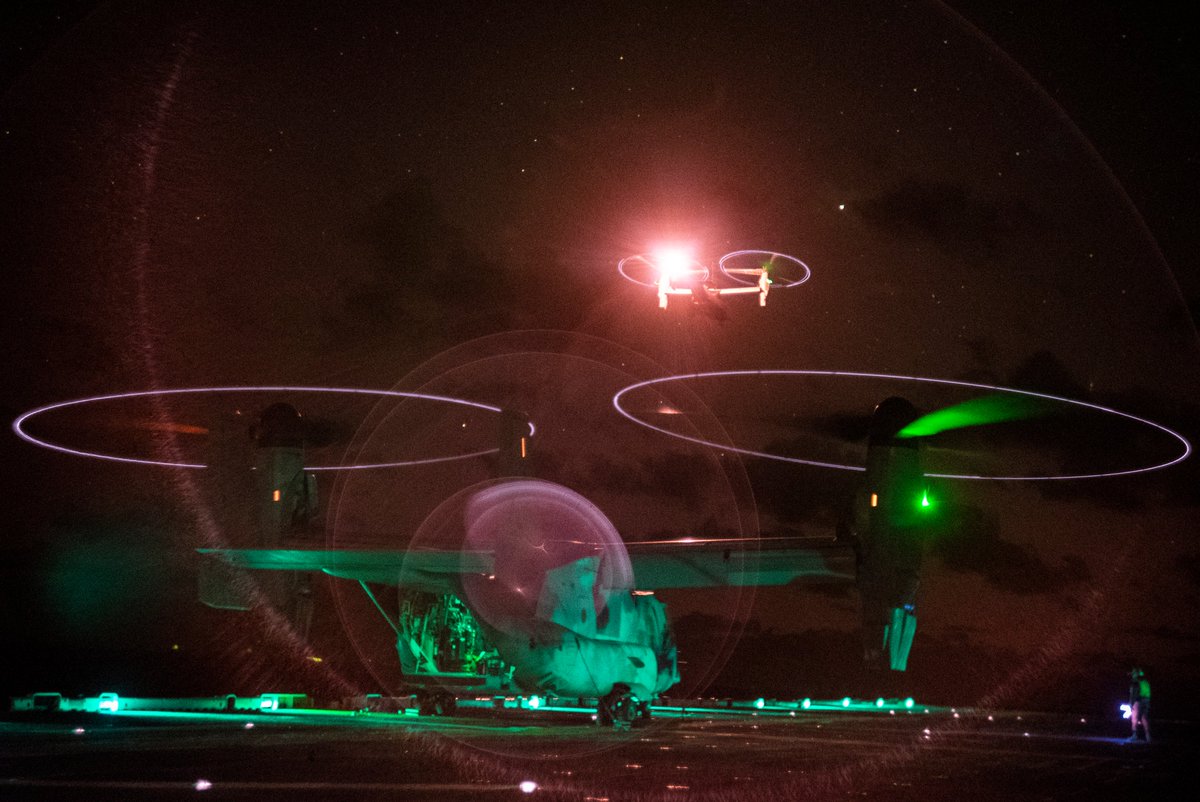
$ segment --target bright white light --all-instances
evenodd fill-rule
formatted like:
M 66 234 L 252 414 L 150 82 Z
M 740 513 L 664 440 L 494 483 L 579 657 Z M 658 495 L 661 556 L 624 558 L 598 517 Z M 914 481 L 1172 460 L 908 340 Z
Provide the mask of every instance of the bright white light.
M 1123 718 L 1127 719 L 1131 718 L 1132 711 L 1131 710 L 1131 706 L 1128 704 L 1121 704 L 1119 709 L 1122 711 Z
M 757 709 L 762 710 L 765 706 L 765 699 L 760 697 L 755 701 L 754 705 Z
M 212 788 L 212 783 L 205 779 L 198 779 L 194 785 L 195 790 L 199 791 L 203 791 L 208 790 Z
M 538 784 L 531 780 L 525 780 L 520 783 L 518 787 L 523 793 L 530 794 L 537 790 Z
M 528 703 L 528 707 L 532 709 L 536 709 L 540 707 L 541 701 L 540 696 L 534 695 L 529 698 Z
M 670 280 L 674 281 L 682 278 L 692 270 L 693 259 L 691 253 L 683 247 L 665 247 L 655 250 L 653 255 L 654 263 L 658 270 Z

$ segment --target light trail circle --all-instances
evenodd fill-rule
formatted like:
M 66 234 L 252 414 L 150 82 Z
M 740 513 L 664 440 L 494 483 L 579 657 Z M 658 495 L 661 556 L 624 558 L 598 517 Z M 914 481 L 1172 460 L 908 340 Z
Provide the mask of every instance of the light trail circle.
M 866 467 L 785 456 L 727 445 L 671 431 L 640 419 L 621 406 L 622 397 L 635 390 L 668 383 L 699 379 L 747 376 L 813 376 L 892 380 L 958 387 L 1017 395 L 1062 403 L 1120 417 L 1150 427 L 1175 439 L 1181 447 L 1180 453 L 1162 462 L 1126 470 L 1065 475 L 992 476 L 973 474 L 928 473 L 931 478 L 965 480 L 1020 481 L 1076 480 L 1113 477 L 1143 473 L 1166 468 L 1187 459 L 1192 450 L 1190 442 L 1180 434 L 1162 425 L 1140 417 L 1104 406 L 1044 393 L 973 382 L 894 374 L 842 371 L 781 369 L 777 370 L 733 370 L 674 375 L 639 382 L 621 389 L 613 396 L 612 403 L 617 412 L 634 423 L 672 437 L 707 447 L 772 460 L 832 469 L 864 472 Z
M 799 278 L 788 282 L 772 283 L 773 289 L 785 289 L 797 286 L 806 282 L 811 278 L 811 270 L 802 260 L 787 254 L 767 250 L 747 249 L 731 252 L 721 257 L 718 263 L 718 267 L 721 273 L 733 282 L 752 286 L 758 284 L 757 280 L 749 280 L 742 276 L 730 271 L 738 269 L 729 267 L 728 262 L 743 257 L 752 256 L 760 258 L 766 257 L 773 262 L 777 257 L 785 262 L 798 266 L 802 272 Z
M 241 393 L 312 393 L 356 395 L 383 398 L 398 398 L 452 404 L 495 413 L 504 412 L 500 407 L 470 400 L 445 396 L 400 391 L 359 388 L 298 386 L 228 386 L 216 387 L 181 388 L 126 392 L 64 401 L 40 407 L 23 413 L 14 420 L 11 427 L 16 435 L 31 444 L 70 455 L 123 463 L 190 469 L 206 469 L 206 464 L 145 459 L 70 448 L 32 435 L 23 428 L 26 423 L 39 415 L 61 409 L 105 402 L 163 396 Z M 305 466 L 306 471 L 339 471 L 393 468 L 440 463 L 466 459 L 497 453 L 499 449 L 493 448 L 461 454 L 418 459 L 342 466 L 336 465 Z M 534 428 L 529 422 L 531 436 Z
M 628 266 L 635 266 L 639 263 L 654 274 L 659 270 L 646 254 L 638 254 L 623 258 L 618 262 L 617 269 L 621 276 L 627 280 L 638 285 L 653 288 L 658 288 L 658 281 L 644 281 L 633 276 L 628 270 Z M 692 259 L 692 267 L 687 272 L 687 279 L 703 282 L 710 278 L 711 271 L 697 260 Z

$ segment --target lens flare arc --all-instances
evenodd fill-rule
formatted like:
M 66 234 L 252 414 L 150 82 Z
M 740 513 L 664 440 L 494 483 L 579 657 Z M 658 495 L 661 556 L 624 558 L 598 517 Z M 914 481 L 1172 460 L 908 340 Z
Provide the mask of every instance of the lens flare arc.
M 466 399 L 431 394 L 363 388 L 302 386 L 223 386 L 215 387 L 175 388 L 117 393 L 58 402 L 33 409 L 23 413 L 14 420 L 11 427 L 16 435 L 32 445 L 71 455 L 120 463 L 188 469 L 205 469 L 204 463 L 177 462 L 131 457 L 72 448 L 36 436 L 25 430 L 25 424 L 38 416 L 58 410 L 98 403 L 163 396 L 241 393 L 305 393 L 342 394 L 386 398 L 395 398 L 451 404 L 501 414 L 502 409 L 496 406 Z M 497 453 L 498 447 L 461 454 L 355 465 L 324 465 L 306 466 L 306 471 L 337 471 L 391 468 L 433 464 L 468 459 Z M 531 434 L 534 425 L 530 422 Z
M 864 472 L 865 466 L 820 461 L 786 456 L 728 445 L 672 431 L 638 418 L 622 406 L 621 401 L 626 394 L 640 389 L 669 383 L 700 379 L 752 376 L 814 376 L 903 381 L 1005 393 L 1075 406 L 1118 417 L 1152 428 L 1174 439 L 1182 450 L 1169 459 L 1155 464 L 1117 471 L 1055 475 L 1027 475 L 993 476 L 976 474 L 927 473 L 928 478 L 991 481 L 1045 481 L 1076 480 L 1124 476 L 1164 469 L 1187 459 L 1193 450 L 1187 438 L 1170 428 L 1138 416 L 1100 405 L 1045 393 L 973 382 L 896 374 L 844 371 L 779 369 L 774 370 L 741 370 L 692 373 L 657 378 L 631 384 L 614 394 L 612 402 L 617 412 L 634 423 L 672 437 L 710 448 L 771 460 L 831 469 Z

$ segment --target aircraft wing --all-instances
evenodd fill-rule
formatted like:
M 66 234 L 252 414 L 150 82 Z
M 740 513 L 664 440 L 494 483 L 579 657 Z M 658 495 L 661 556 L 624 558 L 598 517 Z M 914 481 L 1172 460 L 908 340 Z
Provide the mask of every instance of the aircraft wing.
M 683 540 L 627 544 L 637 587 L 646 590 L 732 586 L 775 586 L 803 582 L 828 582 L 853 581 L 857 575 L 855 551 L 849 546 L 828 540 L 790 539 L 764 540 L 734 539 Z
M 733 586 L 775 586 L 803 582 L 829 582 L 852 581 L 856 578 L 856 557 L 851 547 L 829 541 L 720 539 L 708 540 L 682 540 L 627 544 L 636 587 L 647 590 Z M 461 587 L 460 577 L 465 574 L 491 574 L 494 568 L 492 552 L 411 550 L 198 549 L 201 554 L 237 570 L 319 572 L 339 578 L 400 586 L 436 593 L 457 593 Z
M 236 569 L 313 572 L 321 572 L 340 578 L 402 586 L 438 593 L 457 593 L 460 576 L 465 573 L 491 573 L 493 558 L 490 552 L 402 550 L 310 550 L 288 549 L 198 549 L 200 553 L 210 559 L 215 558 Z

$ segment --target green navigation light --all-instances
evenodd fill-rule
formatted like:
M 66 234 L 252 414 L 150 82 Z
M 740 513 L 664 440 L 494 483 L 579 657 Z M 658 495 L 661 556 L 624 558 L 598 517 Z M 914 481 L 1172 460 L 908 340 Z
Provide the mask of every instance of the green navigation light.
M 929 495 L 928 488 L 925 488 L 922 493 L 920 503 L 920 507 L 924 510 L 929 510 L 933 505 Z
M 755 708 L 760 710 L 765 707 L 765 699 L 761 697 L 756 699 L 754 703 Z
M 810 709 L 812 703 L 810 698 L 805 697 L 802 701 L 802 708 L 808 710 L 806 709 Z
M 881 697 L 878 697 L 874 705 L 878 708 L 882 708 L 885 704 L 885 700 Z
M 915 703 L 913 697 L 907 697 L 904 701 L 904 705 L 906 709 L 912 709 Z
M 847 708 L 851 705 L 851 700 L 849 696 L 843 697 L 842 702 L 842 707 Z

